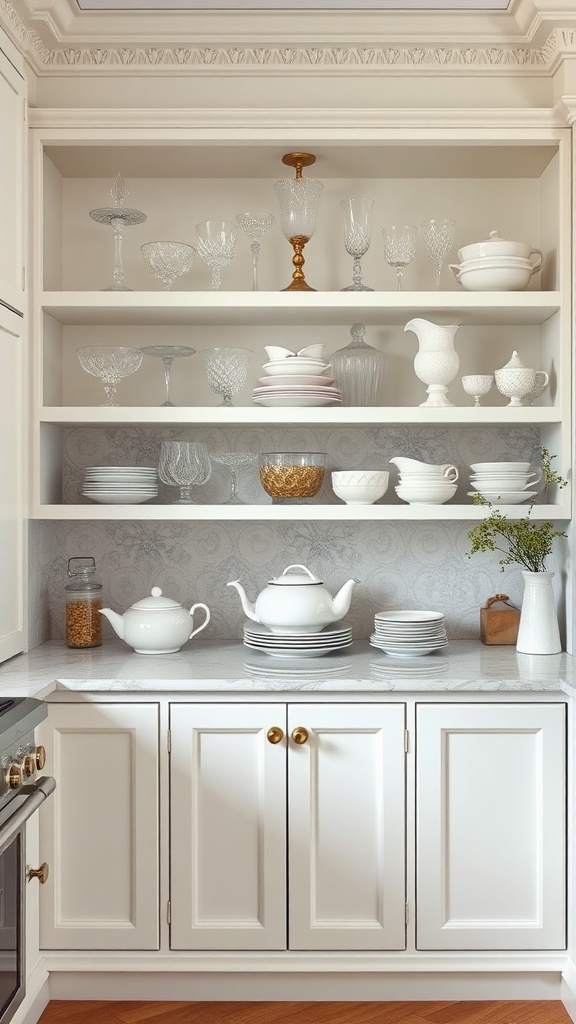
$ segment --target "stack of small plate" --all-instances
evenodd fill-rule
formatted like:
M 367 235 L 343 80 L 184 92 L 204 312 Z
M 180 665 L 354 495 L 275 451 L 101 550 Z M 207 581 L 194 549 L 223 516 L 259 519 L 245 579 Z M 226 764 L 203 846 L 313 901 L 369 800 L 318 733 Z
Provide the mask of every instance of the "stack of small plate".
M 320 631 L 293 634 L 275 633 L 267 627 L 251 621 L 244 624 L 243 631 L 243 644 L 252 650 L 258 650 L 276 657 L 289 658 L 305 658 L 316 657 L 345 649 L 352 644 L 352 627 L 342 622 L 330 624 Z
M 332 405 L 341 403 L 341 391 L 334 386 L 334 378 L 325 375 L 331 366 L 319 359 L 295 355 L 285 358 L 272 360 L 262 365 L 266 376 L 258 380 L 259 386 L 253 390 L 253 403 L 271 407 L 278 406 L 290 406 L 294 407 Z
M 392 610 L 385 612 L 378 612 L 375 616 L 375 631 L 370 638 L 370 645 L 391 655 L 402 657 L 414 657 L 429 654 L 447 647 L 447 642 L 444 614 L 439 612 L 415 610 Z
M 157 468 L 124 466 L 91 466 L 86 468 L 82 495 L 98 503 L 117 504 L 130 504 L 143 503 L 158 495 Z

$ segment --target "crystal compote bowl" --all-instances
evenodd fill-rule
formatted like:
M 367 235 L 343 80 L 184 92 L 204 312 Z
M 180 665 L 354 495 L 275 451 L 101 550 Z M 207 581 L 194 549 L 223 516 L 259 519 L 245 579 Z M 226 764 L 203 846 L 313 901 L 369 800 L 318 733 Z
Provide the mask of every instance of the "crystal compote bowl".
M 222 504 L 245 504 L 240 498 L 238 494 L 237 483 L 238 471 L 241 466 L 247 464 L 257 458 L 256 454 L 244 452 L 211 452 L 210 455 L 211 460 L 228 467 L 230 471 L 231 479 L 231 494 L 229 499 Z
M 171 371 L 174 359 L 181 358 L 193 355 L 197 351 L 193 348 L 188 346 L 168 345 L 153 345 L 151 346 L 144 346 L 140 350 L 144 355 L 161 358 L 163 362 L 164 370 L 165 392 L 165 401 L 160 405 L 164 407 L 174 407 L 174 403 L 170 400 L 170 393 Z
M 246 381 L 249 362 L 252 353 L 248 349 L 233 347 L 219 347 L 211 349 L 204 350 L 202 354 L 205 362 L 209 387 L 216 394 L 222 397 L 221 406 L 233 406 L 232 397 L 241 391 Z
M 141 245 L 141 251 L 149 271 L 157 278 L 162 279 L 164 290 L 168 291 L 176 279 L 189 272 L 192 266 L 196 251 L 194 247 L 184 243 L 169 241 L 154 241 Z
M 431 219 L 421 223 L 423 239 L 426 249 L 434 264 L 436 271 L 436 289 L 439 290 L 441 286 L 441 271 L 447 255 L 454 244 L 456 228 L 456 222 L 451 219 Z
M 143 356 L 141 349 L 121 346 L 90 346 L 79 348 L 76 353 L 83 369 L 90 374 L 99 378 L 103 383 L 107 400 L 99 405 L 106 406 L 118 406 L 114 399 L 116 395 L 117 387 L 121 380 L 135 372 L 140 367 Z
M 473 375 L 467 375 L 462 377 L 462 385 L 465 392 L 469 395 L 474 398 L 474 406 L 477 407 L 481 406 L 481 398 L 490 392 L 494 382 L 494 375 L 475 374 Z
M 162 482 L 169 486 L 179 487 L 179 496 L 175 504 L 192 504 L 191 487 L 205 484 L 210 478 L 212 469 L 207 445 L 203 442 L 173 441 L 164 441 L 161 445 L 159 464 L 159 476 Z
M 220 288 L 221 282 L 221 269 L 230 264 L 234 257 L 237 234 L 237 227 L 231 222 L 210 220 L 196 224 L 197 238 L 197 249 L 199 254 L 212 270 L 212 289 L 216 290 Z
M 386 262 L 396 269 L 398 291 L 403 289 L 403 276 L 404 268 L 414 260 L 415 254 L 415 244 L 417 233 L 417 227 L 410 225 L 393 225 L 383 228 L 384 245 Z
M 252 258 L 253 281 L 252 290 L 258 290 L 258 266 L 261 240 L 266 236 L 273 224 L 275 219 L 273 215 L 265 213 L 255 212 L 253 213 L 247 212 L 236 215 L 236 220 L 238 225 L 243 232 L 251 241 L 250 247 Z

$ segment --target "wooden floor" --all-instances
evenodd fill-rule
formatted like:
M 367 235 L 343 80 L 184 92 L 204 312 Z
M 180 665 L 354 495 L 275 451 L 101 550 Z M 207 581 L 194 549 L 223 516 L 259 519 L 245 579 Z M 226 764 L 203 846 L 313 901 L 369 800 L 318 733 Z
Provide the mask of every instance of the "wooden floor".
M 570 1024 L 570 1018 L 560 1001 L 406 1002 L 163 1002 L 51 1001 L 40 1019 L 41 1024 L 172 1024 L 289 1024 Z

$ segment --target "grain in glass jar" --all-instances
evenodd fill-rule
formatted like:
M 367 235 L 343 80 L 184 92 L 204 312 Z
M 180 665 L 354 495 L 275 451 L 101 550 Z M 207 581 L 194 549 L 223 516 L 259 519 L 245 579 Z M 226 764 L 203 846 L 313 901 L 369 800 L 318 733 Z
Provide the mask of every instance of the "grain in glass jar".
M 101 645 L 101 631 L 102 585 L 98 577 L 94 557 L 76 556 L 68 560 L 68 576 L 70 581 L 65 587 L 66 623 L 66 643 L 69 648 L 93 648 Z

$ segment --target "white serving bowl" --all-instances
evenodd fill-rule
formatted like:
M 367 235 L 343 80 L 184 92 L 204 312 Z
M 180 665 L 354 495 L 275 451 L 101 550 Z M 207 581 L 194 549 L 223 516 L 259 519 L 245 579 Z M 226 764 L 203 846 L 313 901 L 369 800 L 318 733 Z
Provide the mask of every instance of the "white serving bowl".
M 341 498 L 346 504 L 357 505 L 372 504 L 385 494 L 389 481 L 389 473 L 385 471 L 374 471 L 365 470 L 361 471 L 332 471 L 332 488 L 337 497 Z
M 484 491 L 468 492 L 470 497 L 479 492 L 485 499 L 493 504 L 518 504 L 536 496 L 537 492 L 520 490 L 520 491 L 502 489 L 498 491 Z
M 530 264 L 524 265 L 511 265 L 507 266 L 499 265 L 479 265 L 468 268 L 464 265 L 449 265 L 459 283 L 467 290 L 476 291 L 509 291 L 524 290 L 527 286 L 534 271 Z
M 263 364 L 262 368 L 267 375 L 321 375 L 331 368 L 330 364 L 326 364 L 320 360 L 295 356 L 291 358 L 279 359 Z
M 432 485 L 426 486 L 420 484 L 411 486 L 412 485 L 401 484 L 395 487 L 395 491 L 399 498 L 404 501 L 411 504 L 441 504 L 453 497 L 457 489 L 457 484 L 443 483 L 439 482 L 436 486 Z
M 530 473 L 530 462 L 513 462 L 501 461 L 499 462 L 483 462 L 470 464 L 470 469 L 476 474 L 483 471 L 492 473 L 507 472 L 513 472 Z
M 514 256 L 528 259 L 534 254 L 538 254 L 542 257 L 541 251 L 524 242 L 513 241 L 503 238 L 497 230 L 492 230 L 488 239 L 466 245 L 458 250 L 458 257 L 460 261 L 479 258 L 505 256 Z

